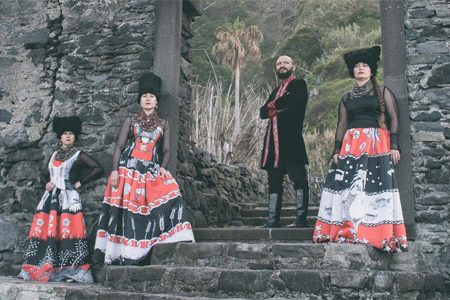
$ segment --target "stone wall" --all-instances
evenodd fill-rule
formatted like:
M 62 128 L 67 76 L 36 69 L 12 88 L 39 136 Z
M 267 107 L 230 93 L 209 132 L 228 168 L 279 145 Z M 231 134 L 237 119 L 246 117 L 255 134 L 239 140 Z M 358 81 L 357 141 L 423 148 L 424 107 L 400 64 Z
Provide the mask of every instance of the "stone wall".
M 154 31 L 155 8 L 154 1 L 101 0 L 91 1 L 21 1 L 5 0 L 0 3 L 0 37 L 2 41 L 0 48 L 0 229 L 5 233 L 0 241 L 0 267 L 2 271 L 11 264 L 20 264 L 26 236 L 30 227 L 36 206 L 43 193 L 39 179 L 39 174 L 51 153 L 57 148 L 57 139 L 52 130 L 51 122 L 54 116 L 79 115 L 83 122 L 83 132 L 79 139 L 79 146 L 93 156 L 105 169 L 105 175 L 111 171 L 111 160 L 117 133 L 124 118 L 139 109 L 137 102 L 137 81 L 141 73 L 151 70 L 153 65 Z M 89 235 L 92 241 L 107 180 L 106 176 L 83 187 L 84 209 Z
M 407 69 L 408 91 L 410 110 L 413 174 L 414 186 L 416 231 L 418 244 L 421 249 L 422 266 L 441 271 L 448 278 L 450 263 L 449 241 L 450 165 L 450 56 L 449 48 L 450 40 L 450 1 L 437 0 L 421 1 L 404 0 L 406 14 L 405 27 L 407 62 Z

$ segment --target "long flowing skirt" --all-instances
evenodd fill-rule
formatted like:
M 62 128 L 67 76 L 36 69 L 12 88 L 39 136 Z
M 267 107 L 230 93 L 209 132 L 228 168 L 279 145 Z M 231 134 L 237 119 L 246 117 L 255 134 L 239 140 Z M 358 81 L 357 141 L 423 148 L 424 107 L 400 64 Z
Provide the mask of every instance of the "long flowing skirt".
M 377 128 L 355 128 L 347 130 L 345 134 L 342 148 L 338 160 L 338 165 L 332 164 L 325 182 L 321 199 L 318 216 L 313 237 L 314 242 L 330 242 L 370 244 L 377 248 L 390 252 L 398 252 L 407 251 L 407 240 L 400 199 L 392 163 L 390 157 L 390 137 L 388 131 Z
M 18 277 L 26 280 L 41 281 L 54 281 L 58 282 L 70 279 L 83 283 L 94 283 L 90 269 L 90 265 L 87 236 L 80 195 L 70 183 L 66 181 L 66 189 L 62 190 L 56 187 L 50 192 L 46 190 L 37 208 L 28 238 L 28 243 L 25 254 L 25 260 L 20 273 Z
M 109 182 L 106 190 L 98 228 L 94 254 L 97 260 L 110 264 L 128 265 L 139 264 L 146 258 L 152 246 L 158 243 L 166 243 L 182 241 L 194 241 L 193 233 L 184 201 L 180 193 L 179 187 L 174 178 L 168 179 L 163 179 L 157 176 L 158 165 L 151 162 L 130 157 L 124 157 L 125 161 L 121 161 L 119 172 L 119 185 L 117 189 L 112 187 Z

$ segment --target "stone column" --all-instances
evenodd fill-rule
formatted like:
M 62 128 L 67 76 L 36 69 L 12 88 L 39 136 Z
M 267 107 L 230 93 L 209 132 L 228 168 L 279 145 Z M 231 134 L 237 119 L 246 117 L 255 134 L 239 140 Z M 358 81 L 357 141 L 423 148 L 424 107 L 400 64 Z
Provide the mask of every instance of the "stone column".
M 172 174 L 176 173 L 179 111 L 179 81 L 181 52 L 180 54 L 181 42 L 182 14 L 183 0 L 156 0 L 156 12 L 154 62 L 154 73 L 162 78 L 162 86 L 161 95 L 159 101 L 159 112 L 162 118 L 167 119 L 170 123 L 170 144 L 171 160 L 169 165 L 169 169 Z
M 407 89 L 407 82 L 405 73 L 406 69 L 406 56 L 404 14 L 403 0 L 380 0 L 382 39 L 383 63 L 385 85 L 391 89 L 397 98 L 399 107 L 400 123 L 400 136 L 401 160 L 395 168 L 397 181 L 398 183 L 408 237 L 415 237 L 415 232 L 414 199 L 411 154 L 411 144 L 410 137 L 411 133 L 409 121 L 409 107 Z

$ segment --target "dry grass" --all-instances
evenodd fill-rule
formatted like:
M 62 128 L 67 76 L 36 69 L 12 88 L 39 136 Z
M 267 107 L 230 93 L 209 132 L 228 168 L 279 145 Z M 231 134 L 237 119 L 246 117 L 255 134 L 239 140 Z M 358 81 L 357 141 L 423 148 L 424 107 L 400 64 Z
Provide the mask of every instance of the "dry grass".
M 216 83 L 210 80 L 205 86 L 194 86 L 193 93 L 193 101 L 191 111 L 191 121 L 192 135 L 191 139 L 196 142 L 197 146 L 201 147 L 214 155 L 219 163 L 242 162 L 253 168 L 259 168 L 260 153 L 262 148 L 262 143 L 266 122 L 259 118 L 259 109 L 265 102 L 270 92 L 264 92 L 260 94 L 256 94 L 251 90 L 244 91 L 243 100 L 241 103 L 239 112 L 242 123 L 239 130 L 235 130 L 235 111 L 232 105 L 232 91 L 231 87 L 225 88 L 221 82 Z M 227 157 L 226 143 L 232 146 L 233 158 Z
M 334 145 L 335 131 L 330 129 L 325 129 L 324 132 L 315 131 L 304 134 L 304 138 L 306 146 L 308 153 L 308 157 L 310 165 L 310 173 L 322 174 L 323 175 L 327 174 L 330 163 L 330 159 L 332 155 L 334 149 Z

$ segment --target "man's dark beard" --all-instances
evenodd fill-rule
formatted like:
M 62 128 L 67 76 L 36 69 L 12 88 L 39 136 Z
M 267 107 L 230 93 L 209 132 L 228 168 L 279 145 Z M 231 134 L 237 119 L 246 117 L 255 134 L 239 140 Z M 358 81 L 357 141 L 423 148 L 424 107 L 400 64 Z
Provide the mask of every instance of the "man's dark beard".
M 291 76 L 293 71 L 291 70 L 293 69 L 289 70 L 288 70 L 284 73 L 276 72 L 279 79 L 283 80 Z

